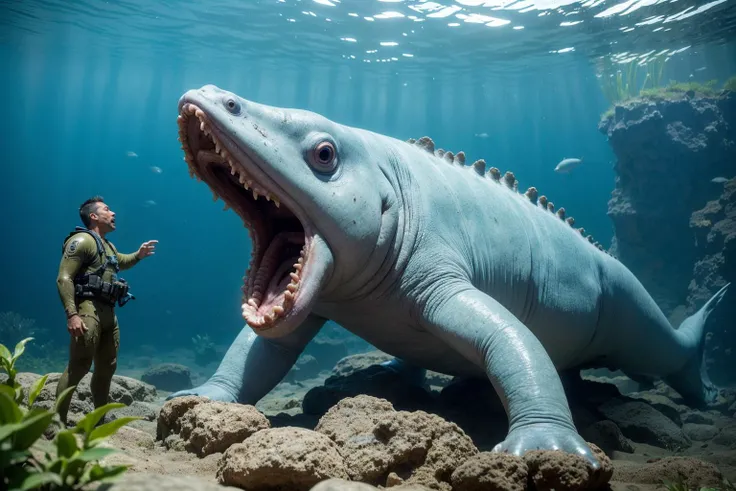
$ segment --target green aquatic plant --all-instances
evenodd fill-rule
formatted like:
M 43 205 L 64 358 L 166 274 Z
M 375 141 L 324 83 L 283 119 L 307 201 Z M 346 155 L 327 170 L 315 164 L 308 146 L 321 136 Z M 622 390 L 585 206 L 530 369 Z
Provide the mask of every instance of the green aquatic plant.
M 672 79 L 669 84 L 665 86 L 652 89 L 646 89 L 641 91 L 639 97 L 643 99 L 663 100 L 685 95 L 689 92 L 699 96 L 716 96 L 719 91 L 715 88 L 718 80 L 711 80 L 705 83 L 693 82 L 678 82 Z
M 662 57 L 656 57 L 642 62 L 636 58 L 624 63 L 616 63 L 610 58 L 604 57 L 599 59 L 597 66 L 597 73 L 599 84 L 604 95 L 612 105 L 637 96 L 645 89 L 655 89 L 660 87 L 666 60 Z M 639 82 L 641 76 L 643 76 L 643 82 Z
M 69 387 L 58 396 L 54 411 L 31 407 L 46 383 L 48 374 L 41 377 L 32 385 L 28 394 L 27 406 L 23 404 L 25 398 L 24 389 L 16 380 L 17 372 L 15 364 L 25 350 L 25 345 L 34 338 L 21 339 L 12 354 L 6 346 L 0 344 L 0 366 L 7 374 L 6 382 L 0 384 L 0 487 L 9 491 L 42 490 L 87 490 L 90 484 L 112 481 L 126 471 L 128 466 L 103 466 L 98 461 L 118 450 L 99 446 L 107 437 L 112 435 L 125 425 L 140 417 L 122 417 L 105 424 L 97 425 L 107 412 L 126 405 L 119 403 L 112 403 L 99 407 L 81 419 L 74 428 L 59 430 L 54 439 L 55 455 L 39 450 L 37 443 L 51 425 L 62 426 L 58 418 L 58 408 L 72 393 L 75 387 Z M 37 457 L 42 452 L 44 457 Z
M 673 100 L 688 96 L 707 97 L 716 97 L 726 90 L 732 90 L 726 88 L 729 83 L 736 87 L 736 77 L 732 77 L 734 81 L 725 83 L 723 89 L 717 89 L 718 81 L 714 79 L 706 82 L 679 82 L 675 80 L 671 80 L 667 85 L 649 88 L 645 88 L 639 91 L 638 95 L 629 97 L 614 104 L 601 115 L 603 119 L 611 118 L 614 114 L 615 106 L 627 101 L 641 100 L 642 101 L 656 101 Z

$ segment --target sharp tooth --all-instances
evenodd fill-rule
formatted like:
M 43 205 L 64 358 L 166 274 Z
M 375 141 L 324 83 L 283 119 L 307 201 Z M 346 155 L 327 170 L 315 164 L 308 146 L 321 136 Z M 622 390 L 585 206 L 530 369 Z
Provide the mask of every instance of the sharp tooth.
M 251 180 L 247 180 L 246 183 L 247 183 L 247 187 L 252 187 L 253 183 L 253 181 Z
M 293 293 L 289 291 L 285 291 L 284 294 L 284 298 L 288 301 L 293 301 L 294 297 L 294 295 Z
M 232 165 L 231 163 L 231 175 L 235 175 L 236 174 L 236 170 L 235 169 Z
M 286 288 L 287 288 L 287 291 L 292 293 L 296 291 L 297 289 L 297 285 L 293 283 L 289 283 Z
M 258 192 L 254 189 L 253 188 L 252 192 L 254 199 L 256 199 L 257 200 L 259 196 Z
M 280 208 L 280 203 L 278 199 L 274 198 L 273 201 L 277 208 Z
M 300 279 L 300 278 L 297 274 L 292 272 L 290 275 L 291 279 L 296 283 L 298 283 Z
M 270 193 L 266 193 L 265 197 L 267 201 L 271 201 L 271 197 Z
M 298 271 L 296 272 L 300 272 L 302 269 L 302 264 L 297 263 L 292 266 Z
M 252 297 L 251 299 L 249 299 L 247 303 L 251 306 L 255 308 L 258 308 L 258 305 Z
M 301 257 L 298 259 L 298 263 L 301 264 L 303 263 L 303 257 Z
M 205 130 L 205 125 L 203 121 L 200 124 L 200 130 L 204 132 Z
M 216 153 L 218 153 L 219 154 L 221 150 L 220 146 L 218 142 L 215 142 L 215 147 Z
M 274 306 L 272 309 L 273 313 L 277 315 L 277 316 L 281 316 L 284 312 L 284 308 L 280 306 Z
M 274 319 L 274 316 L 271 314 L 268 314 L 264 315 L 264 321 L 267 323 L 272 323 Z
M 223 211 L 226 211 L 230 209 L 230 206 L 226 203 L 225 202 L 223 209 Z
M 213 195 L 213 202 L 218 200 L 219 198 L 218 194 L 214 191 L 212 191 Z

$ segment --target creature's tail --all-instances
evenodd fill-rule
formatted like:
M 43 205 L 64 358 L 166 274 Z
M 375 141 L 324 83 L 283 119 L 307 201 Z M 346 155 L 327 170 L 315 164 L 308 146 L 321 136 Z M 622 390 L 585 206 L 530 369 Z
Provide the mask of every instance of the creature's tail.
M 705 324 L 709 315 L 723 298 L 730 284 L 729 282 L 707 301 L 703 307 L 694 314 L 683 321 L 678 329 L 678 334 L 685 344 L 693 347 L 693 356 L 681 369 L 665 378 L 666 383 L 671 386 L 689 402 L 700 405 L 716 402 L 720 390 L 711 382 L 706 369 L 704 356 L 705 340 Z

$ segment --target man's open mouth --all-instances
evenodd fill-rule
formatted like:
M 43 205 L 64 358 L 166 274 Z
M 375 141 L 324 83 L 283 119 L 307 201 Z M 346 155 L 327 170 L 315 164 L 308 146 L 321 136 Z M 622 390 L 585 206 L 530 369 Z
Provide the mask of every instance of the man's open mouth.
M 300 299 L 300 284 L 309 271 L 311 245 L 313 236 L 309 222 L 288 208 L 297 209 L 294 201 L 262 171 L 266 166 L 259 166 L 258 157 L 248 149 L 239 147 L 208 118 L 207 114 L 194 104 L 184 103 L 178 116 L 179 136 L 191 176 L 203 180 L 213 190 L 213 198 L 223 197 L 226 209 L 231 208 L 241 217 L 249 231 L 253 246 L 250 263 L 244 278 L 242 311 L 244 320 L 254 329 L 270 329 L 281 318 L 288 317 L 296 302 L 307 299 Z M 255 175 L 262 176 L 257 181 Z

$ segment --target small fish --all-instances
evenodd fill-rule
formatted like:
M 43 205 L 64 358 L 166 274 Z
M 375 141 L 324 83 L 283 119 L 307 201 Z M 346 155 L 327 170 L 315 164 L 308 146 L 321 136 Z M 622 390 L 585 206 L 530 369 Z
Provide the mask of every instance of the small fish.
M 474 136 L 478 138 L 488 138 L 489 135 L 487 133 L 483 132 L 484 133 L 476 133 Z
M 728 179 L 723 177 L 716 177 L 712 179 L 711 182 L 716 183 L 724 183 L 728 181 Z
M 148 207 L 155 206 L 158 204 L 153 200 L 148 200 L 144 202 L 144 207 Z
M 136 152 L 131 151 L 127 151 L 126 154 L 127 158 L 128 157 L 134 158 L 139 156 L 135 153 Z
M 581 164 L 583 160 L 576 158 L 565 158 L 556 165 L 554 171 L 560 173 L 569 173 L 573 169 Z
M 160 167 L 156 166 L 151 166 L 151 171 L 157 174 L 161 174 L 163 171 Z

